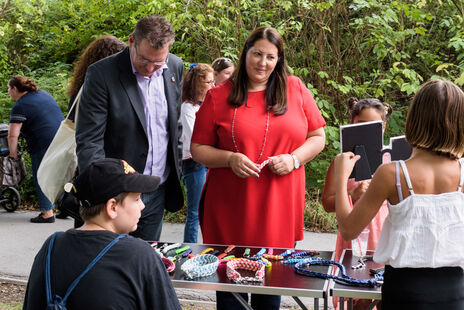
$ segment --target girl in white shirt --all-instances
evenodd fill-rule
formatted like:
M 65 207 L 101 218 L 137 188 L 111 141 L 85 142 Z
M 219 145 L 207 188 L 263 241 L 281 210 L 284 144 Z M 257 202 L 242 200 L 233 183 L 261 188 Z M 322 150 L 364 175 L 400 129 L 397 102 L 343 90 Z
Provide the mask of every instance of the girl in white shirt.
M 198 207 L 202 190 L 206 177 L 206 167 L 199 163 L 193 161 L 190 151 L 190 143 L 194 126 L 195 119 L 195 115 L 204 99 L 208 90 L 215 85 L 213 73 L 213 69 L 210 65 L 201 63 L 198 64 L 194 63 L 190 67 L 185 76 L 183 83 L 181 113 L 180 117 L 182 124 L 182 136 L 181 138 L 183 151 L 182 172 L 182 176 L 186 191 L 187 209 L 187 215 L 184 230 L 184 242 L 189 243 L 197 243 L 199 221 L 198 214 Z
M 377 213 L 384 200 L 387 200 L 390 213 L 385 221 L 374 258 L 376 262 L 386 265 L 382 293 L 382 309 L 464 309 L 464 195 L 462 191 L 464 180 L 463 160 L 459 160 L 464 152 L 464 93 L 459 87 L 449 81 L 433 80 L 424 84 L 418 91 L 410 105 L 406 121 L 406 139 L 413 148 L 412 156 L 405 162 L 394 162 L 380 166 L 374 175 L 368 189 L 351 210 L 349 205 L 347 189 L 348 178 L 359 156 L 349 152 L 338 155 L 335 160 L 336 182 L 336 211 L 339 229 L 343 238 L 347 240 L 355 239 Z

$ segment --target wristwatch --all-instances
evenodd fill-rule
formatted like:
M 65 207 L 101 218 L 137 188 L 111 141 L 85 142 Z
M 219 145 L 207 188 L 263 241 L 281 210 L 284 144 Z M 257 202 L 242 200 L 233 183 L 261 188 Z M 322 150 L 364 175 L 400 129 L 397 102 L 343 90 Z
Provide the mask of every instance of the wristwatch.
M 299 168 L 300 167 L 300 163 L 296 155 L 294 154 L 289 154 L 292 156 L 294 163 L 294 168 L 295 170 Z

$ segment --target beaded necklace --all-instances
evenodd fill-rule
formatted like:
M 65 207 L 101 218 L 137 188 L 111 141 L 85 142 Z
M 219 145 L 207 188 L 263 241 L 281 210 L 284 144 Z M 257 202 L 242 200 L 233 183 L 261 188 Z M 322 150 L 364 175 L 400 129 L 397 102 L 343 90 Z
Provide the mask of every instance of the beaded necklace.
M 269 127 L 269 111 L 267 111 L 267 115 L 265 131 L 263 144 L 261 150 L 261 151 L 256 162 L 258 164 L 263 154 L 267 138 L 268 131 Z M 237 107 L 235 107 L 233 116 L 232 123 L 231 133 L 234 146 L 235 150 L 235 152 L 240 153 L 235 138 L 234 132 Z
M 295 272 L 302 275 L 316 277 L 324 279 L 332 279 L 336 282 L 341 284 L 353 286 L 371 287 L 380 286 L 383 282 L 383 272 L 377 273 L 374 279 L 364 280 L 357 279 L 350 277 L 346 275 L 346 270 L 344 266 L 338 262 L 330 260 L 306 259 L 306 260 L 299 262 L 295 265 Z M 338 276 L 309 270 L 304 267 L 311 266 L 312 265 L 320 265 L 325 266 L 334 265 L 338 266 L 340 270 L 341 276 Z

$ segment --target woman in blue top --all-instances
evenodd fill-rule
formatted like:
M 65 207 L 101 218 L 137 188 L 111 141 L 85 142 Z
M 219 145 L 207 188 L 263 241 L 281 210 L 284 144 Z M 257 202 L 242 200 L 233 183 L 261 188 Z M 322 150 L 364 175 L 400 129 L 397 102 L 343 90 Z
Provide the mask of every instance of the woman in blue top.
M 19 134 L 22 134 L 26 138 L 27 146 L 31 158 L 32 170 L 39 206 L 41 213 L 30 221 L 34 223 L 53 223 L 55 219 L 53 212 L 54 206 L 45 196 L 39 186 L 37 180 L 37 170 L 45 153 L 61 123 L 64 118 L 56 102 L 47 92 L 40 90 L 32 79 L 17 75 L 9 80 L 8 85 L 8 92 L 10 96 L 16 103 L 13 107 L 10 113 L 10 122 L 8 136 L 8 141 L 10 153 L 10 157 L 14 158 L 18 157 L 17 147 Z

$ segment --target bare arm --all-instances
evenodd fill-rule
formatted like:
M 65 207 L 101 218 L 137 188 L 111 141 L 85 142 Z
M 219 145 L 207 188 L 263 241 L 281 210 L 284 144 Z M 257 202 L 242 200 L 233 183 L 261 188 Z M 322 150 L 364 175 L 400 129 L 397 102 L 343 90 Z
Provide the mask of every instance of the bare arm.
M 324 188 L 321 197 L 321 202 L 326 212 L 335 212 L 335 207 L 336 187 L 335 180 L 336 180 L 334 163 L 333 159 L 328 169 L 326 174 Z
M 298 159 L 301 165 L 306 163 L 310 161 L 320 153 L 323 149 L 325 145 L 325 133 L 323 127 L 308 132 L 305 142 L 299 147 L 292 152 Z M 285 175 L 289 173 L 294 170 L 294 162 L 291 154 L 281 154 L 276 156 L 270 157 L 271 161 L 269 167 L 273 173 L 280 175 Z
M 381 166 L 376 172 L 367 190 L 357 203 L 352 210 L 348 198 L 347 185 L 348 178 L 353 168 L 355 163 L 360 157 L 350 152 L 336 155 L 335 161 L 336 189 L 336 214 L 340 233 L 345 240 L 351 240 L 357 237 L 362 230 L 368 225 L 375 216 L 383 203 L 392 193 L 394 186 L 394 171 L 391 164 Z
M 219 149 L 212 146 L 195 143 L 191 143 L 190 149 L 193 160 L 202 164 L 210 168 L 225 168 L 230 167 L 237 176 L 244 178 L 252 176 L 259 177 L 259 170 L 256 164 L 251 161 L 248 157 L 241 153 L 235 153 L 231 151 Z
M 330 212 L 335 212 L 335 207 L 336 187 L 335 182 L 336 178 L 334 164 L 334 160 L 332 160 L 327 172 L 325 180 L 324 188 L 321 197 L 321 201 L 325 211 Z M 370 184 L 371 180 L 365 180 L 360 182 L 356 187 L 349 190 L 348 193 L 351 197 L 354 202 L 359 200 L 366 191 Z
M 10 154 L 9 156 L 17 160 L 18 154 L 17 148 L 18 144 L 18 140 L 22 126 L 22 123 L 11 123 L 9 124 L 8 137 L 8 145 Z

